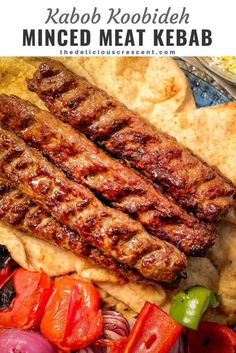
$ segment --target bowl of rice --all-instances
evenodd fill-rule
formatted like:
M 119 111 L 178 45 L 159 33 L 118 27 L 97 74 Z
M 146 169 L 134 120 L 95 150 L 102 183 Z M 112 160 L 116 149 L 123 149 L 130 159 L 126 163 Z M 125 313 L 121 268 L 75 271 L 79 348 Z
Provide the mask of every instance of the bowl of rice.
M 224 79 L 229 83 L 235 85 L 236 85 L 236 56 L 214 56 L 210 57 L 204 57 L 198 58 L 201 64 L 202 64 L 208 69 L 217 75 Z

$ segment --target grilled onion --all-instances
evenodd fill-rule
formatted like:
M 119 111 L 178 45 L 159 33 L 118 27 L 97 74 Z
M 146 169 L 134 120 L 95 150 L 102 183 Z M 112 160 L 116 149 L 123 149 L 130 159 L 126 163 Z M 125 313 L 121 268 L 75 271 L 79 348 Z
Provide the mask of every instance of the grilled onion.
M 126 318 L 124 318 L 121 314 L 116 312 L 117 311 L 103 311 L 103 332 L 104 336 L 106 339 L 115 340 L 122 338 L 120 337 L 125 337 L 129 335 L 130 331 L 130 326 Z

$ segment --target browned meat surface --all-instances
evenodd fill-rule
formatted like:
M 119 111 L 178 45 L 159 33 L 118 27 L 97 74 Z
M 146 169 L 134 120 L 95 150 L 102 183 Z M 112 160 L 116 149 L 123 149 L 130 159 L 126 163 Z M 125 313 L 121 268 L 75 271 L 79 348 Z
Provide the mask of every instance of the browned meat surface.
M 6 223 L 12 225 L 16 228 L 32 235 L 48 241 L 53 244 L 71 251 L 77 255 L 88 258 L 94 263 L 105 267 L 121 276 L 121 280 L 125 278 L 135 282 L 145 280 L 136 270 L 132 269 L 125 265 L 118 262 L 112 258 L 104 255 L 101 251 L 90 245 L 81 239 L 80 235 L 66 226 L 61 224 L 53 217 L 31 199 L 16 189 L 5 179 L 0 176 L 0 219 Z
M 166 242 L 153 237 L 144 230 L 140 223 L 133 220 L 127 215 L 117 210 L 106 207 L 85 187 L 67 179 L 65 175 L 34 149 L 29 147 L 15 135 L 0 128 L 0 173 L 12 183 L 47 210 L 59 221 L 79 233 L 82 239 L 101 250 L 106 254 L 127 265 L 135 268 L 145 277 L 158 281 L 173 281 L 176 277 L 186 266 L 186 258 L 177 248 Z
M 152 126 L 149 122 L 117 101 L 102 90 L 92 85 L 85 79 L 74 74 L 58 61 L 49 60 L 40 65 L 33 78 L 28 83 L 29 89 L 37 93 L 52 113 L 81 131 L 112 154 L 124 160 L 130 165 L 142 172 L 153 181 L 159 183 L 162 187 L 166 191 L 184 207 L 196 213 L 199 218 L 210 220 L 216 220 L 232 206 L 235 189 L 231 182 L 224 177 L 218 170 L 212 168 L 197 156 L 193 152 L 177 142 L 174 138 Z
M 110 203 L 114 207 L 119 209 L 129 214 L 134 218 L 139 220 L 147 229 L 158 237 L 171 242 L 188 255 L 204 255 L 207 249 L 213 245 L 216 234 L 215 228 L 210 224 L 202 223 L 196 218 L 190 215 L 169 199 L 153 186 L 149 181 L 135 173 L 132 169 L 126 167 L 118 161 L 111 158 L 97 147 L 83 135 L 76 131 L 67 124 L 65 124 L 47 112 L 41 110 L 36 106 L 17 97 L 13 96 L 0 95 L 0 124 L 5 128 L 15 133 L 27 143 L 39 150 L 76 182 L 81 183 Z

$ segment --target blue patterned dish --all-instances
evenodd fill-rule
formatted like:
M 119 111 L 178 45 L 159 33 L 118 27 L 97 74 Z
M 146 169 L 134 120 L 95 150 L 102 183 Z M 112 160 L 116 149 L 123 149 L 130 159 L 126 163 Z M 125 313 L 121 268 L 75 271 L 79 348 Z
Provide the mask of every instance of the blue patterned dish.
M 216 105 L 225 103 L 234 100 L 233 98 L 215 79 L 205 72 L 192 65 L 180 58 L 175 58 L 178 64 L 183 70 L 190 81 L 193 93 L 197 107 L 204 107 Z
M 204 107 L 216 105 L 225 103 L 230 101 L 231 99 L 224 93 L 223 93 L 206 81 L 199 77 L 185 70 L 185 72 L 190 81 L 193 93 L 197 107 Z

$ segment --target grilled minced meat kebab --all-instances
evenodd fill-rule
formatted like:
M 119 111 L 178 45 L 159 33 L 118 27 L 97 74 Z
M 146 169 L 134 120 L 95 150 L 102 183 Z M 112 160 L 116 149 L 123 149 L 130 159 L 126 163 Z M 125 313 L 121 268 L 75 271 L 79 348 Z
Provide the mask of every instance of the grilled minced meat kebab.
M 107 255 L 113 257 L 118 261 L 136 269 L 145 277 L 158 281 L 170 282 L 175 280 L 178 275 L 186 266 L 186 259 L 183 253 L 171 244 L 153 237 L 145 231 L 141 224 L 120 211 L 106 207 L 85 187 L 70 180 L 57 168 L 33 148 L 29 147 L 15 135 L 8 131 L 0 128 L 0 173 L 20 190 L 38 203 L 53 215 L 59 222 L 68 226 L 75 231 L 79 233 L 82 239 L 101 250 Z
M 194 211 L 199 218 L 210 220 L 216 220 L 232 206 L 235 189 L 232 183 L 223 176 L 216 168 L 212 168 L 191 151 L 179 143 L 172 137 L 158 129 L 136 113 L 130 110 L 110 96 L 104 91 L 92 85 L 85 79 L 73 73 L 62 64 L 53 60 L 48 60 L 40 65 L 33 78 L 28 81 L 28 88 L 37 93 L 46 104 L 49 110 L 58 117 L 78 129 L 112 154 L 124 160 L 131 166 L 139 170 L 153 181 L 159 183 L 162 187 L 166 191 L 184 207 L 189 210 Z
M 71 251 L 76 255 L 88 258 L 95 264 L 105 267 L 114 272 L 119 276 L 121 276 L 121 282 L 125 279 L 137 282 L 144 281 L 144 278 L 135 270 L 125 265 L 118 262 L 113 258 L 106 256 L 98 249 L 85 242 L 78 233 L 75 232 L 66 226 L 61 224 L 41 207 L 32 200 L 11 185 L 7 180 L 0 176 L 0 220 L 13 226 L 18 229 L 36 237 L 46 240 L 53 244 Z
M 0 95 L 0 123 L 2 127 L 15 133 L 27 143 L 39 150 L 65 172 L 67 176 L 84 185 L 107 201 L 113 206 L 129 214 L 140 221 L 146 229 L 158 237 L 173 243 L 182 251 L 189 255 L 204 255 L 208 248 L 212 246 L 215 240 L 216 232 L 213 225 L 201 222 L 196 218 L 186 212 L 155 188 L 149 181 L 110 157 L 98 148 L 84 136 L 46 111 L 41 110 L 31 103 L 14 96 Z

